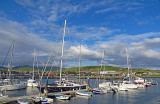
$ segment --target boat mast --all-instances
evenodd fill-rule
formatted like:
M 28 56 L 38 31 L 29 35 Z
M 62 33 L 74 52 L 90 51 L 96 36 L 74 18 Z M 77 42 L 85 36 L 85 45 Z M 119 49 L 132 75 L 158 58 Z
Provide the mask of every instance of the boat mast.
M 80 82 L 80 72 L 81 60 L 81 46 L 80 44 L 80 48 L 79 57 L 79 84 Z
M 0 81 L 2 81 L 1 70 L 0 72 Z
M 103 71 L 105 71 L 105 62 L 104 59 L 105 59 L 105 51 L 103 50 L 103 55 L 102 55 L 102 59 L 103 61 L 102 62 L 103 62 L 103 66 L 104 66 L 104 68 Z M 105 82 L 105 74 L 104 74 L 104 82 Z M 106 73 L 104 72 L 104 73 Z
M 38 66 L 37 55 L 35 55 L 35 63 L 37 64 L 38 74 L 40 80 L 40 78 L 39 67 Z M 35 51 L 35 53 L 36 53 L 36 52 Z
M 33 66 L 33 73 L 32 78 L 34 81 L 34 72 L 35 60 L 36 52 L 34 47 L 34 54 L 33 52 L 34 57 Z
M 64 28 L 64 32 L 62 44 L 62 48 L 61 59 L 60 72 L 60 84 L 61 86 L 62 76 L 62 70 L 63 64 L 62 66 L 63 60 L 62 62 L 63 56 L 64 44 L 65 33 L 66 23 L 66 19 L 65 21 Z
M 129 71 L 130 73 L 129 61 L 128 48 L 126 46 L 126 53 L 127 63 L 128 71 L 128 75 L 127 75 L 129 78 L 129 82 L 130 80 L 130 75 Z

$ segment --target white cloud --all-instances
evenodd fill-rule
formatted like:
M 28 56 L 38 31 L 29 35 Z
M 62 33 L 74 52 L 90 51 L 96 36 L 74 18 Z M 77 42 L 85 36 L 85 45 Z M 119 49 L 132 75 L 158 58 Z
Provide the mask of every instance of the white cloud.
M 102 50 L 105 49 L 106 65 L 109 65 L 125 67 L 126 67 L 126 63 L 125 50 L 126 44 L 125 40 L 129 40 L 129 54 L 131 58 L 132 67 L 135 68 L 143 67 L 147 68 L 151 68 L 160 66 L 159 64 L 160 58 L 159 59 L 160 53 L 160 38 L 156 37 L 160 34 L 159 32 L 149 32 L 151 33 L 138 34 L 131 36 L 126 34 L 124 35 L 120 35 L 114 36 L 106 41 L 107 40 L 102 41 L 98 40 L 94 44 L 86 46 L 84 45 L 81 46 L 81 56 L 83 60 L 87 60 L 89 62 L 93 62 L 96 66 L 95 62 L 99 65 L 101 61 L 102 54 Z M 14 59 L 19 60 L 19 64 L 32 64 L 33 59 L 32 58 L 33 49 L 36 48 L 37 53 L 38 57 L 42 57 L 39 59 L 45 63 L 48 57 L 53 46 L 53 42 L 47 40 L 40 37 L 35 34 L 28 32 L 29 30 L 28 28 L 21 24 L 17 22 L 13 21 L 9 21 L 1 18 L 0 25 L 0 44 L 1 50 L 0 48 L 1 63 L 4 58 L 13 39 L 14 41 L 15 39 L 15 50 L 14 54 L 16 58 Z M 111 30 L 107 28 L 102 27 L 96 28 L 97 27 L 92 27 L 85 29 L 84 28 L 82 32 L 78 32 L 77 28 L 80 28 L 75 26 L 75 30 L 70 31 L 73 35 L 75 33 L 77 34 L 75 35 L 84 33 L 85 35 L 89 34 L 93 34 L 89 36 L 86 36 L 86 39 L 90 39 L 96 36 L 97 37 L 102 37 L 106 35 L 112 35 L 116 30 Z M 71 42 L 71 43 L 67 41 L 66 43 L 65 41 L 65 49 L 64 59 L 69 61 L 66 62 L 69 64 L 73 63 L 73 60 L 78 60 L 79 54 L 80 51 L 78 42 Z M 54 57 L 53 56 L 51 63 L 54 59 Z M 56 47 L 56 52 L 58 49 L 58 47 Z M 149 39 L 151 37 L 154 39 Z
M 113 11 L 118 10 L 118 8 L 116 7 L 108 7 L 110 8 L 106 8 L 101 10 L 97 10 L 96 13 L 103 13 Z
M 48 24 L 43 20 L 35 20 L 31 22 L 31 25 L 39 26 L 43 26 L 41 25 L 45 26 Z
M 116 36 L 111 39 L 108 40 L 110 41 L 98 41 L 93 44 L 92 47 L 95 51 L 99 51 L 105 49 L 106 61 L 106 65 L 110 65 L 122 67 L 127 67 L 126 64 L 126 59 L 125 48 L 128 44 L 129 57 L 130 55 L 132 67 L 135 68 L 156 68 L 160 66 L 159 61 L 160 63 L 160 57 L 159 59 L 160 53 L 160 38 L 158 38 L 159 34 L 159 32 L 151 32 L 149 33 L 139 34 L 132 36 L 126 34 L 121 36 L 121 35 Z M 154 39 L 149 39 L 152 37 Z M 126 41 L 127 40 L 129 41 Z
M 15 2 L 21 5 L 25 6 L 29 6 L 34 7 L 34 2 L 31 0 L 22 0 L 24 1 L 20 0 L 15 0 Z
M 144 41 L 142 42 L 137 42 L 139 43 L 133 42 L 132 45 L 137 46 L 145 46 L 147 48 L 160 48 L 160 44 L 159 46 L 160 42 L 160 38 L 155 38 L 151 39 L 144 39 Z
M 150 38 L 156 37 L 160 35 L 160 32 L 148 32 L 150 33 L 136 34 L 123 34 L 117 35 L 114 37 L 108 38 L 111 40 L 123 42 L 126 42 L 129 43 L 127 42 L 131 43 L 135 42 L 139 42 L 145 39 Z
M 15 0 L 16 2 L 24 7 L 28 10 L 31 16 L 30 20 L 26 21 L 28 27 L 21 24 L 15 21 L 11 21 L 3 19 L 1 19 L 0 24 L 0 57 L 1 55 L 0 62 L 3 59 L 12 41 L 12 40 L 16 40 L 15 45 L 15 55 L 21 59 L 20 63 L 27 64 L 32 63 L 32 58 L 33 48 L 36 48 L 38 56 L 44 58 L 43 60 L 45 63 L 52 48 L 54 42 L 48 41 L 56 37 L 60 29 L 60 26 L 54 24 L 59 20 L 67 17 L 71 19 L 70 16 L 81 15 L 81 13 L 87 13 L 89 10 L 93 16 L 98 14 L 93 13 L 102 13 L 106 12 L 113 11 L 112 17 L 117 18 L 118 15 L 123 18 L 126 16 L 126 12 L 131 12 L 130 16 L 135 16 L 133 11 L 137 10 L 138 14 L 139 12 L 138 10 L 143 8 L 143 4 L 133 1 L 122 1 L 118 2 L 114 0 L 110 0 L 94 1 L 93 0 L 77 2 L 73 2 L 69 0 L 65 1 L 61 0 L 40 0 L 36 1 L 26 0 L 21 1 L 19 0 Z M 79 45 L 82 41 L 82 44 L 87 44 L 88 46 L 82 45 L 81 53 L 83 58 L 90 61 L 94 61 L 100 62 L 103 48 L 105 49 L 106 61 L 107 65 L 126 66 L 125 50 L 126 44 L 129 44 L 129 52 L 131 59 L 133 67 L 147 67 L 160 66 L 159 64 L 160 58 L 159 60 L 160 51 L 159 46 L 160 40 L 159 38 L 160 32 L 153 32 L 138 34 L 119 34 L 120 29 L 113 29 L 105 27 L 103 27 L 103 23 L 101 27 L 90 26 L 69 26 L 69 32 L 71 36 L 72 41 L 69 45 L 66 41 L 64 59 L 69 60 L 68 62 L 72 62 L 74 59 L 78 59 L 79 53 Z M 138 24 L 146 24 L 148 21 L 142 21 Z M 52 33 L 52 38 L 50 38 L 50 33 Z M 0 14 L 4 14 L 1 11 Z M 94 10 L 90 11 L 92 8 Z M 36 33 L 34 35 L 33 31 Z M 43 35 L 44 37 L 39 37 Z M 46 37 L 44 35 L 48 35 Z
M 32 56 L 33 50 L 35 47 L 39 56 L 49 55 L 49 51 L 51 50 L 53 43 L 47 40 L 42 38 L 37 35 L 28 32 L 28 28 L 19 23 L 14 21 L 10 21 L 3 19 L 1 19 L 0 24 L 0 44 L 1 50 L 0 48 L 0 53 L 3 58 L 1 58 L 0 63 L 3 60 L 13 40 L 15 40 L 15 44 L 14 57 L 18 57 L 22 59 L 20 60 L 25 59 L 22 61 L 20 61 L 24 64 L 29 64 L 31 63 L 26 63 L 30 60 L 32 60 Z
M 118 32 L 121 30 L 119 29 L 109 29 L 105 27 L 94 27 L 80 26 L 71 26 L 73 27 L 69 28 L 70 32 L 72 35 L 73 36 L 77 37 L 79 39 L 80 37 L 82 41 L 85 40 L 96 40 L 96 41 L 104 39 L 104 36 L 111 35 L 116 32 Z
M 57 13 L 55 11 L 51 11 L 51 15 L 49 16 L 47 20 L 50 22 L 51 21 L 56 21 L 57 19 Z
M 97 58 L 101 58 L 102 56 L 102 54 L 100 52 L 94 51 L 90 49 L 89 49 L 85 46 L 82 45 L 81 48 L 81 52 L 80 50 L 80 46 L 74 47 L 76 46 L 72 46 L 70 47 L 72 51 L 72 52 L 78 55 L 80 54 L 80 51 L 82 56 L 84 59 L 92 60 L 91 59 L 93 60 L 94 58 L 96 61 Z
M 143 21 L 139 21 L 138 24 L 141 25 L 149 24 L 149 21 L 145 21 L 147 20 Z

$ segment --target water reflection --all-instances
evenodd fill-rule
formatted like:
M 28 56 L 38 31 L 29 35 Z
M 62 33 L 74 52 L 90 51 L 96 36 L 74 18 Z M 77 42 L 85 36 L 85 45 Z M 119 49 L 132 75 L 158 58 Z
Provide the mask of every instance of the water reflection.
M 26 94 L 29 95 L 36 95 L 40 93 L 37 87 L 27 87 L 26 90 Z

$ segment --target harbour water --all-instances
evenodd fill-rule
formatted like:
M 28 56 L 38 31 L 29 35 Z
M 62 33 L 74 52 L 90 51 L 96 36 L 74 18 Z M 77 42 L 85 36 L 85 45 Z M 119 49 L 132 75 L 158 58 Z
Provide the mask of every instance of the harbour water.
M 150 87 L 143 88 L 132 90 L 126 91 L 124 92 L 122 91 L 114 94 L 110 93 L 111 94 L 96 95 L 96 94 L 91 97 L 92 98 L 78 97 L 79 96 L 73 97 L 69 100 L 60 100 L 54 99 L 54 104 L 160 104 L 160 86 L 158 85 L 153 85 Z M 27 89 L 20 90 L 14 91 L 7 91 L 7 93 L 9 97 L 33 95 L 34 94 L 39 94 L 39 92 L 37 88 L 35 87 L 27 87 Z M 98 86 L 96 85 L 97 80 L 95 79 L 90 79 L 90 85 L 92 88 Z M 160 85 L 160 78 L 155 78 L 155 79 Z M 49 82 L 51 82 L 55 81 L 54 79 L 50 79 Z M 150 78 L 147 78 L 147 80 L 150 80 Z M 84 80 L 82 81 L 86 81 L 88 80 Z

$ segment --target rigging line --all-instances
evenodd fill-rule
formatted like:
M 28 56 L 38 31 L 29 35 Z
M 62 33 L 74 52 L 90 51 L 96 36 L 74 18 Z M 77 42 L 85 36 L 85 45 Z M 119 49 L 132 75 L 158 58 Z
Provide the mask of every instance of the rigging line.
M 2 65 L 3 66 L 9 53 L 15 40 L 14 39 L 9 49 L 3 62 Z
M 62 26 L 57 38 L 57 39 L 53 48 L 52 49 L 50 56 L 44 69 L 42 73 L 42 75 L 40 81 L 40 83 L 42 79 L 45 71 L 47 67 L 51 57 L 55 47 L 57 43 L 59 37 L 62 30 L 62 27 L 64 26 Z
M 61 47 L 59 47 L 58 52 L 57 52 L 53 63 L 48 75 L 47 78 L 47 80 L 50 74 L 54 64 L 59 52 L 61 48 Z M 61 45 L 60 46 L 63 44 L 61 42 Z
M 35 59 L 35 63 L 37 64 L 38 74 L 40 80 L 40 75 L 39 70 L 37 58 L 37 54 L 34 56 L 36 56 Z
M 13 41 L 12 48 L 11 56 L 10 63 L 10 67 L 11 67 L 13 59 L 13 55 L 14 47 L 14 42 L 16 41 Z
M 10 57 L 9 66 L 9 79 L 11 76 L 12 64 L 13 57 L 14 45 L 15 40 L 13 40 L 12 48 Z

